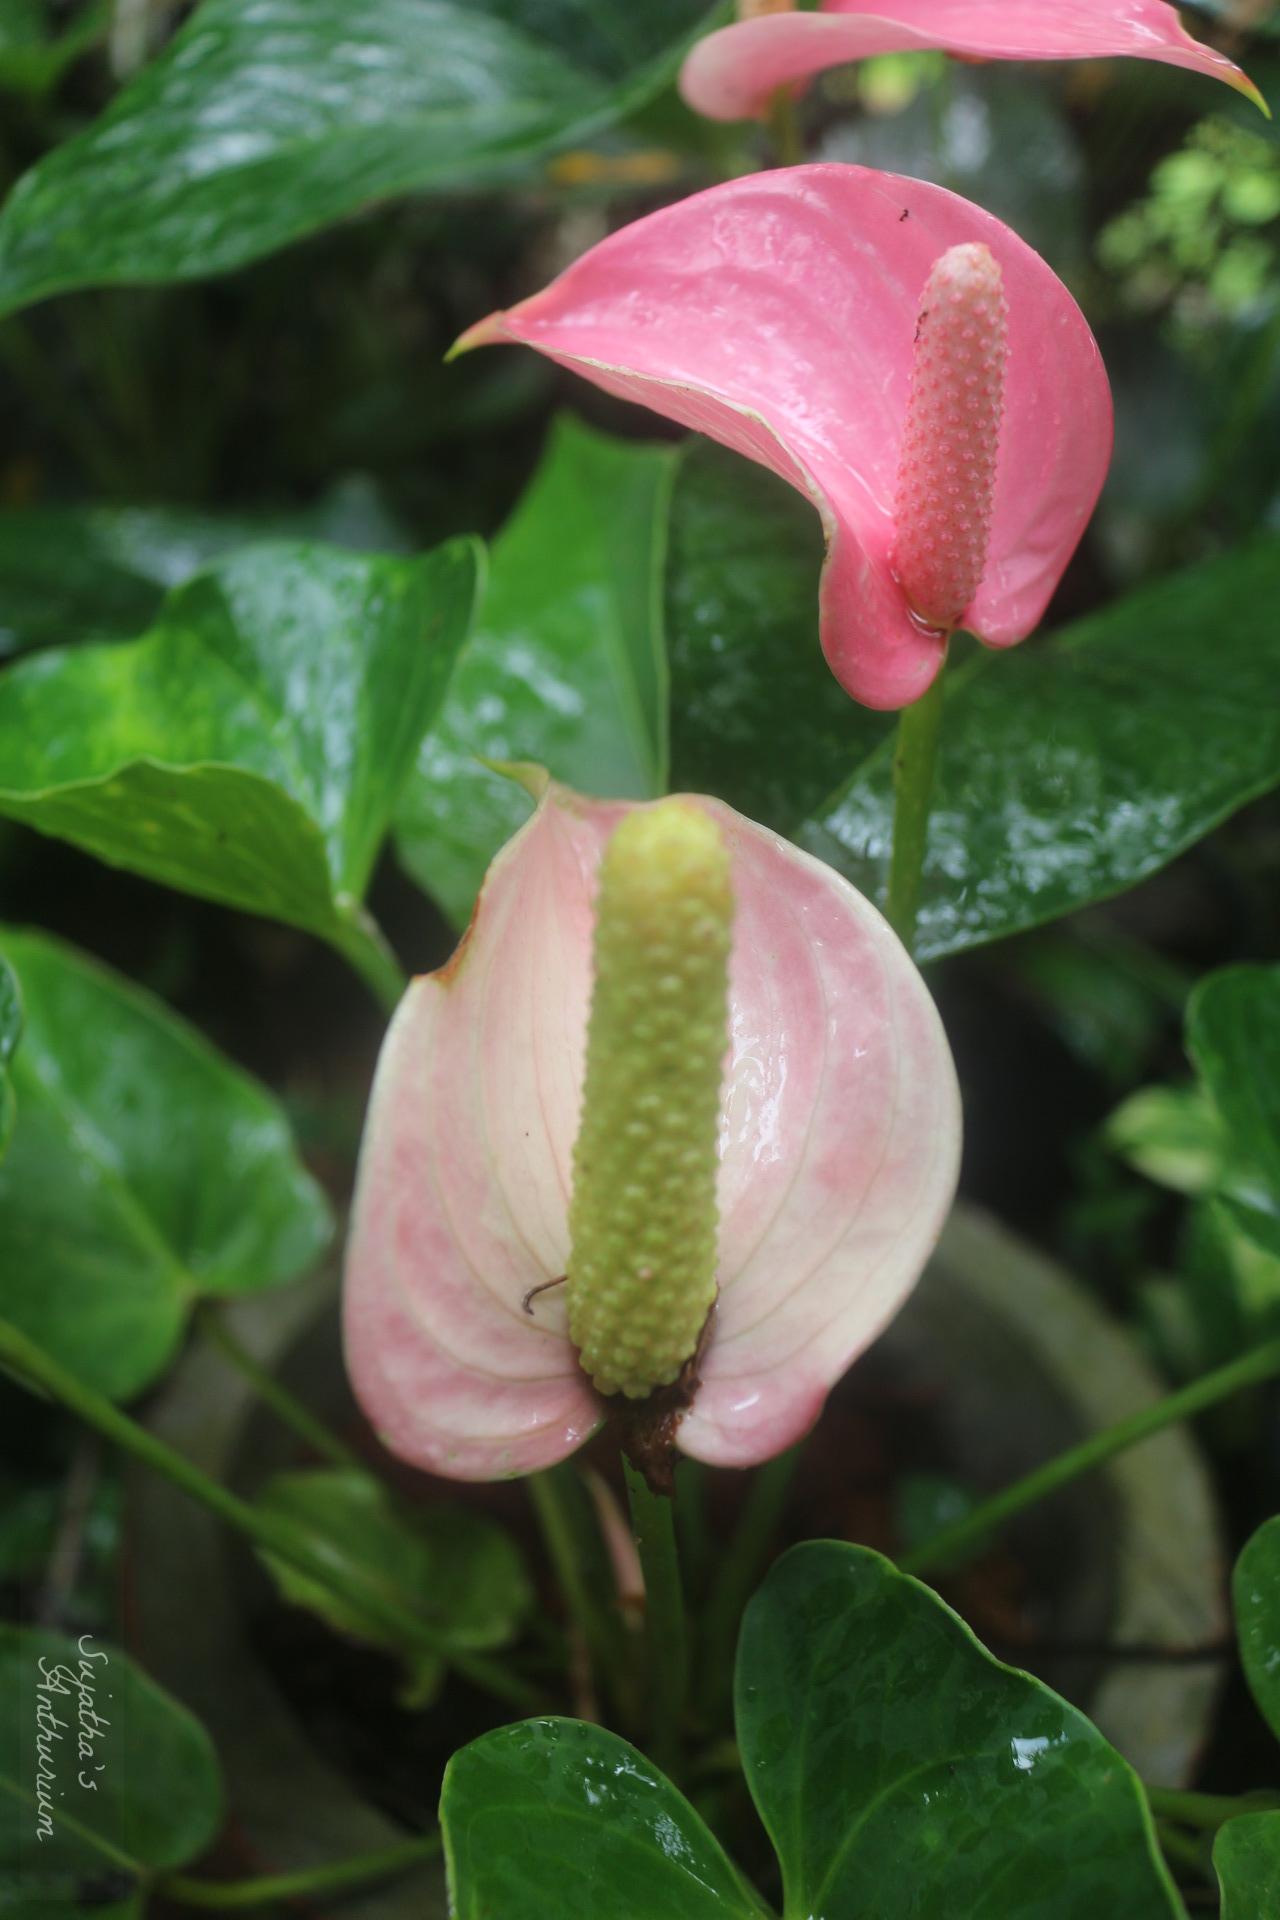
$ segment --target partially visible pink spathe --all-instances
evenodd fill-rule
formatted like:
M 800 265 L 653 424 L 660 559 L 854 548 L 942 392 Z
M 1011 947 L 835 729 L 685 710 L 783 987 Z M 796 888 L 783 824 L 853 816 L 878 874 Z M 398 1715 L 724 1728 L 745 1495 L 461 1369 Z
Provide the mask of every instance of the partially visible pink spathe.
M 996 217 L 938 186 L 855 166 L 825 163 L 750 176 L 705 191 L 626 227 L 590 250 L 545 290 L 469 329 L 459 349 L 508 341 L 530 346 L 602 387 L 706 434 L 776 472 L 812 500 L 822 519 L 828 552 L 820 592 L 820 636 L 828 662 L 846 691 L 869 708 L 893 709 L 919 699 L 942 666 L 947 638 L 915 616 L 893 566 L 900 466 L 922 299 L 937 261 L 955 247 L 981 245 L 997 264 L 1007 307 L 1007 367 L 988 547 L 978 589 L 962 622 L 991 647 L 1014 645 L 1035 629 L 1092 513 L 1109 465 L 1112 442 L 1111 394 L 1095 341 L 1068 290 L 1041 258 Z
M 366 1127 L 347 1263 L 344 1310 L 347 1363 L 359 1402 L 391 1450 L 425 1470 L 463 1480 L 524 1474 L 564 1459 L 605 1417 L 567 1335 L 562 1290 L 525 1297 L 566 1270 L 570 1165 L 578 1121 L 590 987 L 594 878 L 605 840 L 632 803 L 594 801 L 547 784 L 532 819 L 492 863 L 469 933 L 448 967 L 412 983 L 385 1042 Z M 934 1005 L 917 971 L 880 915 L 833 871 L 715 800 L 695 798 L 718 822 L 730 847 L 736 908 L 731 974 L 731 1037 L 721 1127 L 719 1294 L 697 1393 L 675 1436 L 683 1452 L 714 1465 L 750 1466 L 804 1436 L 836 1381 L 904 1303 L 927 1259 L 954 1196 L 960 1137 L 959 1100 L 951 1058 Z
M 825 70 L 884 53 L 937 49 L 971 59 L 1013 61 L 1078 60 L 1130 55 L 1189 69 L 1223 81 L 1267 109 L 1256 87 L 1233 62 L 1185 32 L 1174 7 L 1163 0 L 825 0 L 817 12 L 775 7 L 715 31 L 698 42 L 687 57 L 679 80 L 681 95 L 694 110 L 720 121 L 762 116 L 780 87 L 796 88 Z

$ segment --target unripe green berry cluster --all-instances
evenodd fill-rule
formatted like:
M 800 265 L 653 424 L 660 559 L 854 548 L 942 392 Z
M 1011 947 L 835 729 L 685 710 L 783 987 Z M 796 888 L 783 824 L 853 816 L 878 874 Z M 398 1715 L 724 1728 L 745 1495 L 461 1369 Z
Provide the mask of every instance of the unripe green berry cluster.
M 728 853 L 716 823 L 693 803 L 675 799 L 629 813 L 612 835 L 602 858 L 596 911 L 594 984 L 589 1021 L 582 1114 L 574 1154 L 567 1295 L 570 1331 L 585 1370 L 600 1392 L 638 1399 L 674 1382 L 694 1352 L 715 1298 L 718 1227 L 716 1185 L 722 1073 L 728 1038 L 728 971 L 733 909 Z

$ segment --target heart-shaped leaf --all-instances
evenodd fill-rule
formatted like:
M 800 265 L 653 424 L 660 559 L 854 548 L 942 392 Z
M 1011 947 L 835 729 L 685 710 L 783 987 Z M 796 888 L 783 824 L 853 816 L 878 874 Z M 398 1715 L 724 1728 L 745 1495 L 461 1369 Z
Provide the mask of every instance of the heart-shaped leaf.
M 95 124 L 48 155 L 20 182 L 0 215 L 0 312 L 73 287 L 186 280 L 235 267 L 381 199 L 409 192 L 469 188 L 511 175 L 645 102 L 671 77 L 695 31 L 720 11 L 699 0 L 543 0 L 533 9 L 509 0 L 293 0 L 206 0 L 160 58 L 142 71 Z
M 700 1920 L 759 1920 L 765 1909 L 751 1893 L 707 1827 L 682 1795 L 641 1753 L 603 1728 L 561 1719 L 537 1719 L 488 1734 L 453 1757 L 445 1776 L 440 1809 L 453 1913 L 460 1920 L 509 1915 L 524 1920 Z
M 1222 1891 L 1221 1920 L 1264 1920 L 1280 1911 L 1280 1811 L 1246 1815 L 1229 1821 L 1218 1833 L 1213 1850 L 1213 1861 Z
M 1280 1255 L 1280 968 L 1242 966 L 1220 970 L 1201 983 L 1188 1001 L 1187 1048 L 1228 1134 L 1234 1159 L 1241 1165 L 1224 1190 L 1221 1201 L 1236 1224 L 1271 1255 Z
M 1244 804 L 1280 782 L 1280 716 L 1273 695 L 1280 668 L 1280 626 L 1273 617 L 1280 590 L 1280 540 L 1269 539 L 1144 589 L 1051 638 L 957 670 L 948 688 L 916 952 L 924 960 L 1002 938 L 1126 889 L 1159 869 Z M 887 744 L 854 771 L 798 832 L 799 843 L 832 863 L 871 897 L 882 897 L 892 833 L 891 749 Z
M 86 1635 L 77 1640 L 56 1633 L 0 1625 L 0 1717 L 13 1734 L 0 1761 L 0 1880 L 15 1899 L 14 1911 L 60 1920 L 98 1912 L 132 1912 L 139 1878 L 150 1872 L 175 1869 L 201 1853 L 214 1838 L 221 1821 L 222 1787 L 215 1753 L 204 1730 L 182 1706 L 155 1686 L 121 1650 Z
M 539 762 L 557 778 L 588 793 L 643 800 L 663 793 L 666 781 L 667 676 L 662 630 L 662 578 L 676 450 L 609 439 L 565 416 L 557 423 L 538 472 L 492 550 L 488 585 L 474 636 L 463 654 L 438 725 L 427 738 L 397 818 L 397 845 L 407 867 L 460 924 L 467 920 L 489 861 L 530 812 L 524 789 L 482 768 L 479 759 Z
M 13 1127 L 15 1105 L 10 1076 L 11 1063 L 21 1035 L 23 1023 L 23 1011 L 16 978 L 8 964 L 0 957 L 0 1155 L 5 1150 Z
M 1127 1920 L 1173 1920 L 1182 1910 L 1155 1843 L 1149 1811 L 1137 1777 L 1084 1716 L 1037 1681 L 992 1659 L 957 1616 L 931 1592 L 870 1550 L 836 1543 L 808 1543 L 780 1559 L 747 1609 L 739 1645 L 736 1688 L 738 1735 L 747 1780 L 783 1866 L 786 1916 L 857 1915 L 859 1920 L 949 1920 L 990 1911 L 1042 1920 L 1074 1920 L 1085 1911 L 1125 1914 Z
M 167 590 L 184 584 L 197 571 L 234 550 L 283 538 L 312 540 L 346 548 L 406 552 L 407 540 L 368 481 L 352 478 L 339 483 L 305 512 L 290 515 L 250 516 L 199 513 L 178 508 L 50 507 L 0 512 L 0 656 L 39 647 L 103 640 L 132 640 L 157 618 Z
M 478 565 L 474 544 L 461 540 L 416 560 L 357 556 L 305 545 L 273 544 L 233 554 L 171 595 L 155 628 L 134 643 L 49 652 L 19 662 L 0 678 L 0 811 L 153 879 L 309 929 L 341 945 L 361 938 L 359 902 L 393 808 L 423 736 L 439 708 L 470 619 Z
M 172 1354 L 199 1296 L 244 1292 L 295 1278 L 316 1260 L 332 1229 L 324 1197 L 299 1162 L 285 1117 L 268 1095 L 155 1000 L 59 942 L 35 934 L 3 931 L 0 944 L 20 983 L 27 1024 L 11 1070 L 19 1111 L 8 1155 L 0 1167 L 0 1257 L 6 1316 L 86 1382 L 112 1397 L 129 1398 L 157 1376 Z
M 1242 1664 L 1253 1698 L 1276 1736 L 1280 1740 L 1280 1516 L 1267 1521 L 1250 1539 L 1238 1558 L 1233 1577 L 1233 1597 Z
M 258 1495 L 258 1505 L 288 1524 L 340 1569 L 352 1568 L 403 1611 L 421 1618 L 460 1650 L 486 1651 L 510 1644 L 532 1605 L 533 1594 L 521 1555 L 506 1531 L 485 1515 L 457 1507 L 410 1512 L 400 1508 L 386 1489 L 367 1474 L 355 1469 L 315 1469 L 276 1475 Z M 374 1623 L 275 1556 L 262 1555 L 285 1600 L 315 1612 L 337 1630 L 368 1644 L 400 1650 Z M 415 1652 L 410 1661 L 405 1703 L 424 1707 L 433 1697 L 444 1670 L 444 1656 Z

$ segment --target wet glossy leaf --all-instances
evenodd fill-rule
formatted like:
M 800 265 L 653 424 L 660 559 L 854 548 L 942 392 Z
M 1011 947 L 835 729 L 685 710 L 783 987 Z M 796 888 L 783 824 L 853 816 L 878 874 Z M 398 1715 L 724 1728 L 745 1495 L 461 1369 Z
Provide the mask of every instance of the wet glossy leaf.
M 736 1693 L 739 1742 L 748 1783 L 782 1862 L 788 1916 L 857 1915 L 860 1920 L 946 1920 L 996 1909 L 1007 1920 L 1074 1920 L 1085 1911 L 1125 1913 L 1127 1920 L 1173 1920 L 1182 1910 L 1158 1851 L 1137 1777 L 1085 1717 L 1033 1678 L 997 1663 L 938 1597 L 869 1550 L 832 1542 L 795 1547 L 778 1562 L 748 1608 L 739 1645 Z
M 12 1131 L 15 1105 L 10 1073 L 13 1056 L 20 1040 L 23 1023 L 22 1006 L 16 977 L 6 962 L 0 957 L 0 1155 L 4 1151 Z
M 304 538 L 356 549 L 398 552 L 406 549 L 405 537 L 367 483 L 354 479 L 339 483 L 315 506 L 299 515 L 258 517 L 204 514 L 173 508 L 43 508 L 0 513 L 0 656 L 36 647 L 136 637 L 156 619 L 167 591 L 183 584 L 201 568 L 236 549 L 281 538 Z
M 121 1650 L 86 1634 L 80 1641 L 59 1634 L 0 1625 L 0 1720 L 13 1733 L 0 1758 L 0 1880 L 19 1911 L 61 1920 L 106 1910 L 129 1912 L 138 1870 L 173 1870 L 203 1852 L 216 1835 L 222 1815 L 222 1787 L 215 1753 L 204 1730 L 178 1702 L 155 1686 Z M 51 1835 L 39 1840 L 40 1788 L 51 1798 L 54 1808 Z
M 1044 641 L 1034 640 L 1008 654 L 981 657 L 954 673 L 947 701 L 917 949 L 927 959 L 1002 938 L 1123 890 L 1159 869 L 1245 803 L 1280 783 L 1280 716 L 1272 693 L 1280 665 L 1280 630 L 1273 613 L 1280 594 L 1280 541 L 1269 539 L 1145 589 Z M 800 843 L 830 862 L 873 897 L 882 897 L 891 831 L 890 749 L 887 744 L 863 763 L 797 833 Z
M 1280 1740 L 1280 1516 L 1267 1521 L 1251 1538 L 1239 1556 L 1233 1578 L 1233 1596 L 1242 1663 L 1251 1690 L 1260 1711 Z
M 20 983 L 27 1024 L 12 1067 L 18 1114 L 8 1154 L 0 1167 L 0 1259 L 6 1316 L 84 1380 L 113 1397 L 130 1397 L 156 1377 L 175 1350 L 192 1307 L 201 1295 L 246 1292 L 294 1278 L 312 1265 L 332 1228 L 323 1196 L 299 1163 L 286 1120 L 273 1099 L 155 1000 L 58 941 L 30 933 L 1 931 L 0 944 Z
M 1221 1920 L 1263 1920 L 1280 1911 L 1280 1811 L 1247 1815 L 1230 1821 L 1221 1829 L 1214 1843 L 1213 1860 L 1222 1890 Z
M 1234 1156 L 1241 1166 L 1226 1186 L 1221 1201 L 1237 1225 L 1272 1255 L 1280 1255 L 1280 968 L 1236 967 L 1215 972 L 1191 995 L 1187 1016 L 1187 1048 L 1226 1128 Z
M 710 792 L 779 832 L 791 832 L 891 730 L 891 718 L 852 703 L 827 667 L 818 640 L 817 583 L 822 557 L 822 533 L 809 505 L 777 477 L 706 441 L 694 440 L 682 458 L 673 497 L 666 594 L 666 631 L 670 659 L 672 785 L 676 790 Z
M 533 1593 L 520 1553 L 508 1534 L 487 1516 L 459 1507 L 410 1511 L 399 1507 L 387 1490 L 367 1474 L 353 1469 L 318 1469 L 276 1475 L 258 1495 L 258 1504 L 293 1527 L 336 1568 L 354 1571 L 376 1585 L 384 1598 L 431 1625 L 460 1650 L 490 1650 L 510 1644 L 532 1605 Z M 337 1630 L 370 1645 L 395 1646 L 362 1615 L 274 1556 L 262 1555 L 286 1601 L 309 1608 Z M 409 1665 L 405 1703 L 417 1706 L 428 1705 L 443 1674 L 444 1660 L 415 1653 Z
M 579 791 L 616 798 L 652 798 L 665 790 L 667 680 L 662 631 L 661 582 L 676 450 L 607 438 L 566 417 L 559 420 L 535 477 L 492 550 L 489 580 L 473 638 L 465 650 L 437 728 L 427 738 L 398 816 L 396 843 L 407 867 L 457 921 L 465 923 L 489 860 L 531 810 L 524 790 L 479 764 L 479 757 L 501 761 L 533 760 Z
M 706 1920 L 758 1920 L 764 1908 L 745 1887 L 713 1835 L 677 1789 L 636 1749 L 600 1727 L 558 1719 L 539 1719 L 489 1733 L 454 1756 L 446 1773 L 440 1809 L 453 1912 L 459 1920 L 489 1920 L 489 1916 L 520 1916 L 520 1920 Z
M 473 544 L 462 540 L 414 561 L 349 555 L 317 546 L 273 544 L 236 553 L 172 594 L 153 630 L 133 643 L 48 652 L 19 662 L 0 677 L 0 811 L 148 877 L 338 939 L 354 919 L 387 823 L 422 737 L 439 708 L 470 617 L 478 565 Z
M 207 275 L 240 265 L 381 199 L 410 192 L 472 187 L 511 175 L 641 104 L 671 76 L 693 32 L 717 10 L 698 0 L 540 0 L 535 9 L 513 0 L 340 0 L 206 0 L 160 58 L 142 71 L 95 124 L 51 153 L 18 183 L 0 217 L 0 311 L 78 286 L 161 282 Z

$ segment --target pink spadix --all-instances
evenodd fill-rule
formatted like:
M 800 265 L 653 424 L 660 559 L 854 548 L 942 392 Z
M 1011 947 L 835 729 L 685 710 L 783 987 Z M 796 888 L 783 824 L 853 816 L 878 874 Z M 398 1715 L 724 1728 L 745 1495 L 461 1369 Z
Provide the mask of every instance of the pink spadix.
M 817 11 L 743 2 L 737 21 L 704 37 L 690 51 L 680 77 L 680 91 L 691 108 L 713 119 L 728 120 L 763 115 L 779 88 L 798 89 L 822 71 L 885 53 L 935 49 L 974 61 L 1063 61 L 1120 57 L 1142 58 L 1200 73 L 1228 84 L 1268 111 L 1259 90 L 1231 60 L 1188 34 L 1168 0 L 825 0 Z
M 994 262 L 1004 288 L 1007 363 L 994 490 L 989 495 L 981 579 L 962 609 L 966 627 L 988 646 L 1015 645 L 1036 628 L 1092 513 L 1108 468 L 1112 441 L 1111 398 L 1096 342 L 1067 289 L 1041 258 L 994 216 L 936 185 L 853 166 L 821 163 L 735 179 L 636 221 L 591 249 L 545 290 L 469 329 L 458 349 L 511 341 L 531 347 L 608 391 L 702 432 L 772 470 L 809 499 L 822 519 L 827 555 L 818 594 L 819 634 L 832 671 L 854 699 L 881 710 L 906 706 L 924 694 L 941 667 L 958 587 L 935 625 L 905 591 L 899 519 L 917 528 L 915 494 L 901 515 L 909 410 L 922 330 L 922 291 L 940 259 L 971 248 Z M 982 444 L 995 459 L 993 433 Z
M 986 567 L 996 489 L 1007 358 L 1007 312 L 1000 269 L 988 247 L 970 242 L 950 249 L 938 259 L 925 286 L 915 338 L 915 354 L 904 426 L 895 508 L 896 534 L 890 559 L 911 609 L 927 626 L 947 632 L 959 625 L 978 592 Z

